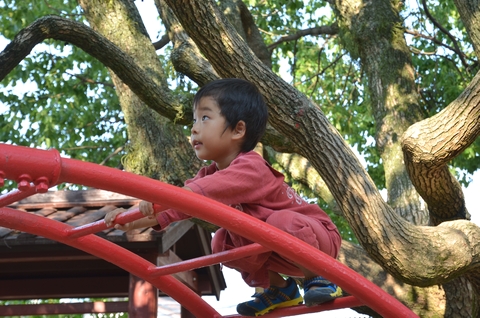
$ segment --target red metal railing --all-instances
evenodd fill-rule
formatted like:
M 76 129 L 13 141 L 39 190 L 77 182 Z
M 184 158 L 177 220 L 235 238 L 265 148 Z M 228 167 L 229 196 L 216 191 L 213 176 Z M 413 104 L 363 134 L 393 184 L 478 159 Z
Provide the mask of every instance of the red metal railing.
M 228 261 L 271 250 L 290 259 L 295 258 L 296 262 L 310 270 L 316 272 L 339 285 L 353 295 L 334 300 L 328 303 L 313 307 L 298 306 L 276 310 L 264 316 L 278 317 L 366 305 L 384 317 L 419 317 L 409 309 L 383 290 L 351 269 L 320 251 L 290 235 L 253 217 L 218 202 L 183 189 L 141 176 L 94 164 L 71 159 L 61 158 L 57 151 L 53 150 L 48 151 L 4 144 L 0 144 L 0 186 L 4 178 L 16 181 L 20 189 L 0 197 L 0 225 L 52 239 L 71 246 L 106 260 L 151 283 L 177 301 L 197 317 L 222 317 L 219 313 L 188 288 L 174 278 L 170 274 Z M 257 244 L 174 264 L 158 267 L 142 258 L 116 245 L 93 234 L 107 228 L 103 220 L 75 228 L 60 222 L 5 207 L 6 205 L 37 192 L 46 192 L 48 188 L 64 182 L 69 182 L 106 190 L 131 196 L 158 204 L 163 208 L 175 208 L 241 235 Z M 143 217 L 137 209 L 122 214 L 117 217 L 116 222 L 122 224 Z M 227 317 L 240 317 L 238 314 Z

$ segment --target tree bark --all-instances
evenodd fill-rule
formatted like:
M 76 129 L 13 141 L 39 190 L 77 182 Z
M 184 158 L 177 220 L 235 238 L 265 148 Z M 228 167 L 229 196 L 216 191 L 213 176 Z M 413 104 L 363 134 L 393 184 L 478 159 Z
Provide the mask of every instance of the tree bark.
M 409 50 L 404 38 L 404 30 L 399 13 L 399 4 L 388 1 L 372 1 L 363 5 L 357 0 L 348 1 L 333 1 L 335 9 L 341 17 L 339 26 L 343 31 L 343 37 L 349 39 L 347 49 L 355 55 L 359 56 L 368 79 L 368 86 L 371 98 L 372 112 L 374 116 L 376 125 L 376 146 L 380 153 L 384 167 L 386 184 L 389 205 L 403 217 L 415 224 L 428 224 L 428 211 L 422 206 L 422 202 L 411 181 L 404 164 L 400 140 L 406 129 L 412 124 L 424 118 L 424 114 L 419 106 L 412 63 Z
M 472 43 L 477 57 L 480 57 L 480 17 L 478 9 L 480 3 L 476 0 L 454 0 L 455 5 L 457 8 L 460 15 L 461 19 L 464 24 Z
M 125 118 L 129 139 L 128 152 L 123 161 L 126 170 L 138 174 L 143 175 L 182 187 L 185 180 L 195 175 L 201 164 L 192 151 L 189 143 L 184 134 L 181 126 L 172 123 L 145 105 L 115 73 L 111 73 Z M 114 43 L 124 52 L 133 58 L 136 64 L 143 69 L 162 91 L 166 95 L 170 95 L 166 79 L 148 35 L 135 5 L 130 1 L 117 1 L 113 3 L 91 0 L 80 0 L 79 2 L 82 7 L 91 26 Z M 172 99 L 172 104 L 176 103 Z
M 433 217 L 434 224 L 438 224 L 444 221 L 469 218 L 464 199 L 463 192 L 459 183 L 451 174 L 448 169 L 447 163 L 454 158 L 472 143 L 480 133 L 480 125 L 479 121 L 480 111 L 480 100 L 478 96 L 480 89 L 480 75 L 478 74 L 459 97 L 438 114 L 411 126 L 404 135 L 403 146 L 408 169 L 418 191 L 426 201 Z
M 369 177 L 351 151 L 317 106 L 272 73 L 252 54 L 210 1 L 180 1 L 166 0 L 168 4 L 191 37 L 219 74 L 223 77 L 242 77 L 255 83 L 264 95 L 270 110 L 270 123 L 279 131 L 286 135 L 302 149 L 303 154 L 312 164 L 324 179 L 360 242 L 372 258 L 387 269 L 393 276 L 413 285 L 430 286 L 448 281 L 465 273 L 476 269 L 476 261 L 479 257 L 478 245 L 475 238 L 480 232 L 477 226 L 465 221 L 450 222 L 436 228 L 421 226 L 415 226 L 404 221 L 384 202 Z M 215 23 L 210 22 L 212 13 L 216 18 Z M 467 246 L 460 250 L 458 246 Z
M 344 241 L 343 241 L 338 260 L 362 275 L 392 295 L 421 317 L 443 317 L 447 306 L 445 294 L 442 286 L 418 287 L 406 284 L 392 276 L 370 258 L 360 246 Z M 359 307 L 353 309 L 359 312 L 374 317 L 379 317 L 377 313 L 366 307 Z M 444 317 L 451 317 L 446 315 Z

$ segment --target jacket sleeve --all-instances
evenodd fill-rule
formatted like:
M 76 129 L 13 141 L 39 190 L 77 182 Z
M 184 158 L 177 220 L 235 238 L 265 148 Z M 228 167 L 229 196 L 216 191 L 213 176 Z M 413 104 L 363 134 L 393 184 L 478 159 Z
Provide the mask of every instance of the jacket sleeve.
M 192 217 L 188 215 L 179 211 L 173 209 L 169 209 L 167 210 L 157 214 L 156 216 L 159 226 L 152 227 L 158 231 L 165 228 L 172 223 L 178 221 L 191 218 Z
M 174 222 L 183 220 L 191 218 L 189 215 L 174 209 L 168 209 L 157 214 L 156 213 L 156 218 L 159 225 L 153 227 L 154 230 L 159 231 L 165 228 L 169 225 Z M 210 172 L 208 171 L 214 170 L 214 167 L 210 166 L 209 167 L 205 167 L 199 170 L 196 176 L 193 178 L 185 181 L 185 185 L 194 180 L 202 178 Z

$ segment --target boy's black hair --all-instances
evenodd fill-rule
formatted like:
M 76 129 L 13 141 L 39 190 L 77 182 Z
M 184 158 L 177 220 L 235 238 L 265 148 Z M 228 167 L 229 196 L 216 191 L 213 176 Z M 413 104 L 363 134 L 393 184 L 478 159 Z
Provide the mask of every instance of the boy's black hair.
M 195 108 L 202 97 L 210 97 L 214 99 L 218 105 L 222 115 L 226 118 L 227 128 L 234 129 L 239 121 L 242 120 L 246 123 L 246 132 L 244 142 L 241 148 L 241 152 L 247 152 L 253 150 L 262 137 L 265 132 L 268 116 L 268 110 L 263 98 L 258 89 L 254 84 L 242 79 L 230 78 L 216 80 L 208 83 L 197 92 L 194 98 L 193 104 Z

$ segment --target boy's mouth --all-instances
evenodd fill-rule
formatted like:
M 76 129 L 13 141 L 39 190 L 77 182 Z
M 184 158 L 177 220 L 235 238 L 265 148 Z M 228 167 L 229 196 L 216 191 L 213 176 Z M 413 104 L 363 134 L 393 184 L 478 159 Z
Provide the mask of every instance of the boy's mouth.
M 194 140 L 192 141 L 192 145 L 194 148 L 198 148 L 197 147 L 202 145 L 202 143 L 196 140 Z

